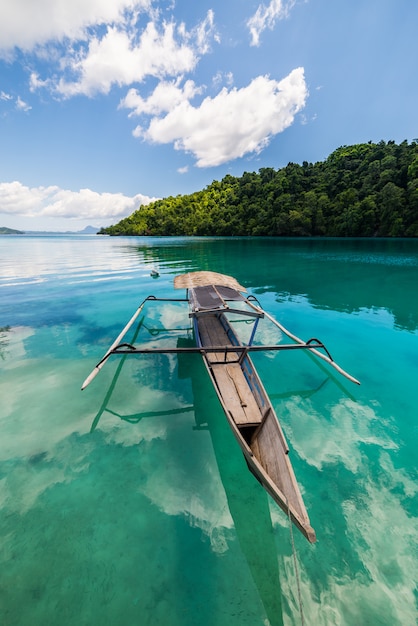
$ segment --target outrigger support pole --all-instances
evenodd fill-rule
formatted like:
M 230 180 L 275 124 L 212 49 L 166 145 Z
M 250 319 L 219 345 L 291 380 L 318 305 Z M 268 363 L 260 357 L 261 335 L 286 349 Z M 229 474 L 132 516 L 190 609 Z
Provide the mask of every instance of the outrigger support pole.
M 83 390 L 89 385 L 99 372 L 103 366 L 107 359 L 113 352 L 115 348 L 119 345 L 123 338 L 131 327 L 135 321 L 142 310 L 145 304 L 148 300 L 155 301 L 172 301 L 174 299 L 157 298 L 152 295 L 150 295 L 142 301 L 138 308 L 134 314 L 121 332 L 112 344 L 104 356 L 96 366 L 85 380 L 82 385 L 81 390 Z M 185 301 L 185 299 L 175 299 L 174 301 Z
M 306 342 L 296 336 L 289 331 L 269 314 L 246 298 L 246 302 L 259 314 L 266 317 L 284 333 L 296 343 L 292 344 L 282 344 L 267 346 L 250 345 L 242 346 L 218 346 L 204 347 L 200 346 L 187 348 L 161 348 L 141 349 L 127 343 L 121 343 L 123 338 L 134 323 L 147 301 L 176 301 L 181 302 L 189 300 L 182 298 L 159 298 L 151 295 L 144 299 L 130 320 L 86 379 L 81 387 L 82 391 L 89 385 L 99 372 L 109 357 L 113 354 L 192 353 L 202 354 L 219 352 L 228 353 L 240 353 L 238 362 L 242 361 L 248 352 L 263 351 L 275 351 L 299 349 L 306 349 L 329 364 L 342 375 L 354 383 L 360 385 L 359 381 L 344 370 L 333 360 L 325 345 L 317 339 L 313 338 Z M 317 348 L 325 350 L 326 354 L 319 352 Z
M 344 370 L 333 360 L 327 351 L 328 356 L 320 352 L 313 348 L 312 347 L 310 351 L 318 357 L 325 361 L 335 369 L 342 375 L 355 384 L 360 385 L 359 381 Z M 299 344 L 305 345 L 305 342 L 301 339 L 293 334 L 288 330 L 274 318 L 269 314 L 262 309 L 255 305 L 247 299 L 247 302 L 251 307 L 260 312 L 263 311 L 265 316 L 275 325 L 290 338 Z
M 205 346 L 169 348 L 138 348 L 131 344 L 127 343 L 122 343 L 115 347 L 105 355 L 99 365 L 108 358 L 111 354 L 173 354 L 186 353 L 190 354 L 197 353 L 202 354 L 223 353 L 227 354 L 232 353 L 246 354 L 250 352 L 275 351 L 304 349 L 313 350 L 316 348 L 322 348 L 329 354 L 325 346 L 316 339 L 312 339 L 307 342 L 302 344 L 285 344 L 265 345 L 238 345 L 216 346 Z M 310 344 L 314 341 L 314 345 Z
M 258 345 L 201 346 L 172 348 L 143 348 L 137 347 L 129 343 L 121 343 L 109 349 L 87 380 L 87 385 L 97 373 L 112 354 L 135 355 L 143 354 L 147 355 L 154 354 L 199 354 L 203 356 L 207 354 L 219 353 L 224 354 L 224 361 L 211 362 L 211 367 L 223 363 L 241 363 L 249 352 L 273 351 L 296 350 L 305 349 L 317 353 L 318 348 L 323 349 L 329 357 L 325 357 L 332 365 L 333 360 L 325 345 L 317 339 L 313 338 L 305 343 L 282 344 L 268 345 L 264 346 Z M 227 360 L 227 354 L 238 354 L 237 360 Z

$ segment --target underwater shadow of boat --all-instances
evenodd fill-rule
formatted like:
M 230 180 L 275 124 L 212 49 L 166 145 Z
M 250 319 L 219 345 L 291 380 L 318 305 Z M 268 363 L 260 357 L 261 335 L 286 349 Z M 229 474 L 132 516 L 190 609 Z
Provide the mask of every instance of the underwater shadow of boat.
M 224 489 L 237 538 L 265 611 L 270 626 L 283 626 L 282 607 L 278 558 L 273 526 L 271 519 L 267 493 L 260 486 L 246 466 L 244 457 L 236 446 L 234 438 L 219 406 L 218 399 L 208 378 L 203 362 L 186 354 L 179 354 L 179 378 L 190 378 L 192 387 L 196 428 L 207 430 L 210 435 L 221 481 Z M 182 347 L 192 346 L 195 340 L 179 339 L 178 345 Z
M 143 419 L 195 411 L 195 428 L 209 430 L 220 476 L 241 550 L 250 572 L 267 617 L 269 626 L 283 626 L 280 584 L 277 550 L 266 492 L 255 482 L 253 476 L 247 469 L 244 458 L 236 446 L 228 425 L 225 421 L 202 361 L 194 355 L 179 355 L 178 366 L 178 377 L 191 379 L 193 395 L 193 405 L 170 410 L 141 412 L 123 416 L 108 406 L 122 371 L 126 354 L 120 360 L 101 406 L 93 421 L 90 429 L 91 433 L 96 429 L 102 416 L 105 412 L 134 425 Z M 182 346 L 191 345 L 188 339 L 179 339 L 178 344 Z M 135 339 L 144 323 L 141 318 L 135 331 Z M 240 459 L 241 463 L 231 463 L 231 456 Z
M 210 435 L 220 477 L 225 493 L 236 534 L 243 556 L 246 561 L 270 626 L 283 626 L 283 616 L 281 595 L 279 563 L 274 529 L 271 520 L 268 496 L 247 469 L 244 457 L 236 446 L 233 436 L 220 408 L 216 395 L 208 378 L 203 362 L 196 354 L 178 354 L 178 378 L 183 379 L 190 379 L 193 397 L 193 405 L 161 411 L 150 411 L 127 415 L 122 415 L 108 406 L 128 355 L 122 356 L 101 406 L 92 423 L 90 433 L 96 429 L 102 416 L 106 412 L 126 422 L 135 424 L 146 418 L 174 415 L 193 411 L 195 416 L 195 428 L 207 430 Z M 300 390 L 285 394 L 307 397 L 319 391 L 331 377 L 327 371 L 327 377 L 316 389 Z M 133 339 L 135 341 L 141 327 L 153 335 L 157 332 L 146 327 L 143 318 L 138 322 Z M 194 345 L 194 339 L 178 339 L 177 347 L 186 347 Z

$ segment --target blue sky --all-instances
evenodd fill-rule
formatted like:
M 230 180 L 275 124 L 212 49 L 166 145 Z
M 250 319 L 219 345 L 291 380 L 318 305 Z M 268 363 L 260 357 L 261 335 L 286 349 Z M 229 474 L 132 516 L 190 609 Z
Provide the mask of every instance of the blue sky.
M 102 226 L 114 223 L 154 198 L 191 193 L 228 174 L 236 176 L 265 167 L 281 168 L 289 162 L 320 161 L 341 145 L 380 140 L 410 141 L 418 137 L 418 37 L 418 3 L 408 0 L 274 0 L 261 3 L 256 0 L 167 0 L 16 0 L 0 3 L 0 226 L 30 230 L 80 230 L 89 224 Z

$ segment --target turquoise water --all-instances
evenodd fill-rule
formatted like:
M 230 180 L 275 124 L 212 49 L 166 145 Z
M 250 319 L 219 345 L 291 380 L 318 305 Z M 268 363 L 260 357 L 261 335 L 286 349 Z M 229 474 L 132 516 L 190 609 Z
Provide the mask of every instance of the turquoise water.
M 266 626 L 310 625 L 385 626 L 417 624 L 417 521 L 418 241 L 355 240 L 171 239 L 82 237 L 0 237 L 0 623 L 5 626 L 69 625 Z M 182 297 L 171 287 L 175 274 L 207 268 L 234 276 L 258 297 L 264 308 L 300 337 L 323 339 L 335 360 L 363 383 L 357 387 L 302 352 L 256 354 L 254 359 L 289 440 L 291 458 L 318 541 L 312 546 L 295 530 L 293 534 L 298 567 L 296 571 L 288 521 L 247 470 L 198 356 L 165 355 L 112 359 L 83 393 L 80 385 L 146 295 Z M 148 345 L 175 345 L 189 336 L 187 309 L 182 303 L 147 307 L 127 337 Z M 263 321 L 259 341 L 280 341 L 280 333 Z M 161 274 L 154 280 L 149 273 L 154 266 Z M 298 583 L 302 600 L 302 617 L 299 604 Z

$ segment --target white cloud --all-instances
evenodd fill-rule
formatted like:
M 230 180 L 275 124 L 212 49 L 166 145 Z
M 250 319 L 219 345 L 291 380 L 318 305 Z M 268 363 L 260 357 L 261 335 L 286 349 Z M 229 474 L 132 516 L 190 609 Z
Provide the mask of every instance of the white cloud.
M 416 624 L 416 584 L 418 568 L 414 549 L 418 539 L 417 525 L 405 507 L 402 492 L 412 499 L 417 490 L 413 480 L 395 467 L 386 453 L 380 453 L 378 461 L 383 468 L 377 480 L 372 480 L 367 458 L 363 454 L 363 462 L 352 480 L 356 487 L 350 497 L 342 503 L 342 512 L 346 521 L 345 539 L 350 545 L 350 551 L 341 564 L 341 554 L 337 552 L 337 559 L 330 575 L 316 580 L 305 575 L 302 568 L 300 582 L 305 623 L 321 626 L 352 624 Z M 287 570 L 281 581 L 283 597 L 294 598 L 295 581 L 291 555 L 287 556 L 283 569 Z M 290 615 L 286 615 L 285 624 L 294 623 Z M 322 549 L 327 545 L 327 538 L 323 538 Z M 297 614 L 296 605 L 293 609 L 293 615 Z M 362 497 L 355 498 L 360 492 Z
M 67 98 L 80 94 L 91 96 L 97 93 L 108 93 L 113 85 L 124 86 L 142 82 L 147 77 L 162 79 L 179 76 L 194 69 L 201 55 L 208 53 L 212 40 L 217 38 L 214 26 L 214 14 L 210 9 L 204 18 L 193 28 L 187 30 L 185 24 L 161 20 L 160 12 L 152 9 L 152 0 L 75 0 L 71 3 L 66 0 L 17 0 L 12 4 L 0 3 L 0 53 L 10 59 L 10 51 L 17 47 L 26 52 L 34 52 L 37 58 L 49 63 L 48 76 L 41 76 L 38 71 L 32 71 L 30 78 L 30 91 L 45 88 Z
M 30 188 L 17 181 L 9 183 L 0 183 L 0 205 L 2 213 L 32 217 L 59 217 L 85 219 L 107 219 L 116 218 L 120 219 L 130 214 L 142 204 L 147 204 L 156 199 L 140 194 L 130 197 L 121 194 L 99 193 L 84 188 L 77 192 L 62 189 L 56 186 Z
M 322 414 L 317 413 L 313 404 L 306 399 L 303 403 L 290 399 L 286 404 L 285 411 L 292 416 L 292 431 L 287 433 L 291 441 L 292 446 L 305 461 L 321 471 L 328 464 L 339 462 L 354 474 L 359 473 L 363 462 L 363 455 L 362 446 L 375 446 L 381 450 L 397 450 L 398 444 L 382 429 L 377 427 L 380 420 L 379 416 L 373 408 L 345 398 L 338 404 L 332 407 L 330 420 L 325 420 Z M 311 431 L 307 428 L 307 422 L 316 428 Z M 316 436 L 311 436 L 314 431 Z
M 232 72 L 227 72 L 225 73 L 218 71 L 212 79 L 212 84 L 214 88 L 219 88 L 222 84 L 226 84 L 228 86 L 232 86 L 234 82 L 234 77 Z
M 296 0 L 271 0 L 270 4 L 266 7 L 263 3 L 259 5 L 255 14 L 247 21 L 247 25 L 250 31 L 251 39 L 251 46 L 260 46 L 260 35 L 266 28 L 273 29 L 277 20 L 286 18 L 289 14 L 290 9 L 294 6 Z
M 192 153 L 196 158 L 198 167 L 216 166 L 249 153 L 258 153 L 269 144 L 271 137 L 279 133 L 292 124 L 296 113 L 302 109 L 305 104 L 308 93 L 305 82 L 303 68 L 297 68 L 281 81 L 275 81 L 266 76 L 258 76 L 246 87 L 239 89 L 234 88 L 229 91 L 224 87 L 215 98 L 206 97 L 198 107 L 192 107 L 184 91 L 184 99 L 179 101 L 164 117 L 153 117 L 147 129 L 138 126 L 133 133 L 155 143 L 173 143 L 176 149 Z M 152 112 L 158 109 L 151 104 L 157 99 L 152 94 L 149 100 L 136 100 L 132 94 L 131 104 L 136 112 Z
M 133 33 L 114 27 L 109 27 L 105 35 L 100 39 L 95 37 L 90 41 L 88 50 L 85 56 L 80 59 L 76 56 L 67 60 L 67 66 L 77 77 L 76 81 L 68 82 L 61 78 L 57 88 L 62 95 L 69 97 L 78 94 L 92 95 L 96 92 L 108 93 L 113 84 L 121 86 L 143 81 L 145 77 L 150 76 L 161 78 L 168 76 L 175 76 L 190 71 L 196 66 L 198 58 L 192 46 L 188 44 L 184 36 L 180 36 L 178 31 L 173 23 L 164 24 L 160 32 L 154 22 L 149 22 L 140 37 L 139 43 L 135 44 Z
M 15 97 L 8 93 L 1 91 L 0 94 L 0 100 L 9 103 L 15 107 L 19 111 L 25 112 L 30 111 L 32 107 L 19 96 Z
M 216 166 L 251 153 L 257 154 L 268 145 L 272 137 L 292 124 L 295 116 L 305 105 L 307 94 L 303 68 L 296 69 L 280 82 L 260 75 L 241 89 L 233 88 L 233 74 L 225 71 L 214 76 L 212 87 L 219 91 L 215 97 L 206 97 L 198 104 L 191 102 L 207 88 L 186 77 L 195 70 L 202 56 L 208 54 L 212 41 L 219 41 L 212 10 L 208 10 L 204 18 L 191 29 L 173 17 L 163 21 L 163 10 L 152 0 L 69 0 L 39 0 L 34 4 L 32 0 L 16 0 L 7 7 L 0 2 L 0 50 L 10 51 L 17 47 L 26 52 L 32 51 L 29 87 L 32 93 L 43 89 L 62 99 L 80 95 L 108 94 L 113 87 L 130 88 L 119 106 L 143 118 L 132 134 L 149 142 L 162 144 L 172 143 L 175 149 L 192 154 L 198 167 Z M 248 22 L 254 44 L 258 43 L 261 32 L 286 15 L 295 0 L 273 0 L 267 7 L 260 5 L 256 13 Z M 138 87 L 151 78 L 157 85 L 151 94 Z M 28 111 L 31 107 L 20 97 L 15 104 L 22 111 Z M 9 95 L 2 92 L 3 100 Z
M 51 84 L 51 80 L 41 80 L 36 72 L 32 72 L 30 75 L 29 82 L 29 88 L 31 92 L 35 92 L 38 89 L 43 88 L 47 88 Z
M 143 82 L 148 76 L 162 80 L 168 77 L 177 77 L 194 70 L 201 56 L 208 53 L 213 40 L 217 40 L 213 13 L 210 9 L 204 18 L 193 28 L 187 30 L 184 23 L 176 23 L 174 19 L 162 22 L 158 12 L 151 10 L 151 1 L 118 0 L 108 1 L 115 11 L 100 11 L 93 0 L 85 8 L 91 8 L 91 12 L 85 11 L 78 20 L 68 20 L 67 28 L 52 28 L 44 33 L 39 33 L 35 24 L 27 43 L 28 52 L 31 44 L 34 54 L 31 64 L 37 59 L 43 61 L 44 67 L 48 67 L 48 75 L 42 77 L 36 69 L 30 74 L 30 88 L 32 92 L 42 88 L 66 98 L 81 94 L 91 96 L 97 93 L 108 93 L 114 84 L 121 87 Z M 21 39 L 16 33 L 9 46 L 18 45 Z M 148 15 L 144 17 L 138 8 L 149 8 Z M 46 7 L 49 0 L 43 0 Z M 81 28 L 81 24 L 90 28 Z
M 197 88 L 194 82 L 191 80 L 186 81 L 183 87 L 180 86 L 180 79 L 170 82 L 160 82 L 151 95 L 147 99 L 142 98 L 136 89 L 131 89 L 121 103 L 120 106 L 131 110 L 130 116 L 135 115 L 140 115 L 144 113 L 148 115 L 157 115 L 171 110 L 185 101 L 189 101 L 196 95 L 202 93 L 202 88 Z
M 218 35 L 214 30 L 214 14 L 212 10 L 208 10 L 206 17 L 194 30 L 194 36 L 196 43 L 197 50 L 201 55 L 206 54 L 210 51 L 210 42 L 212 35 L 219 44 L 220 39 Z
M 60 41 L 66 38 L 75 38 L 83 36 L 86 28 L 100 24 L 121 22 L 124 18 L 125 11 L 130 10 L 138 11 L 149 9 L 152 0 L 37 0 L 13 0 L 13 2 L 0 2 L 0 51 L 4 54 L 16 47 L 20 48 L 26 51 L 31 50 L 38 45 L 42 45 L 49 41 Z
M 398 467 L 399 438 L 395 426 L 396 420 L 383 420 L 378 405 L 372 406 L 344 398 L 337 404 L 328 401 L 329 415 L 317 411 L 314 398 L 304 399 L 294 397 L 283 404 L 281 410 L 291 448 L 306 462 L 320 471 L 329 500 L 325 506 L 335 508 L 335 517 L 329 523 L 338 523 L 339 514 L 345 519 L 345 527 L 334 527 L 335 532 L 343 533 L 352 548 L 343 567 L 338 570 L 338 560 L 332 576 L 319 582 L 302 576 L 301 589 L 306 623 L 324 626 L 330 624 L 364 624 L 367 616 L 370 623 L 379 623 L 378 615 L 387 617 L 382 623 L 393 624 L 413 624 L 416 613 L 414 594 L 418 571 L 417 563 L 412 547 L 417 545 L 418 528 L 408 511 L 407 503 L 412 503 L 417 493 L 417 484 L 405 470 Z M 343 466 L 352 474 L 353 489 L 348 492 L 343 487 L 337 498 L 333 501 L 338 490 L 338 477 Z M 319 541 L 325 544 L 332 539 L 326 522 L 319 532 Z M 284 577 L 283 597 L 291 597 L 292 579 Z M 341 555 L 335 551 L 335 557 L 339 560 Z
M 26 112 L 30 110 L 32 107 L 20 98 L 20 96 L 18 96 L 18 97 L 16 100 L 16 107 L 18 110 Z

